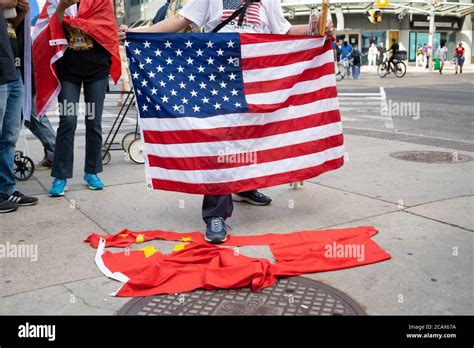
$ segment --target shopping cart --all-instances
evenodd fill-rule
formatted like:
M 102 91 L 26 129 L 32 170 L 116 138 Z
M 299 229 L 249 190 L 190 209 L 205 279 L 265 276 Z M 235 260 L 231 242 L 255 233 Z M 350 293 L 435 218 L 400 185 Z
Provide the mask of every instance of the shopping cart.
M 140 164 L 145 164 L 138 122 L 138 117 L 136 118 L 135 131 L 131 132 L 125 134 L 120 142 L 115 141 L 122 126 L 130 110 L 135 104 L 135 98 L 133 89 L 127 92 L 119 91 L 109 91 L 107 95 L 125 95 L 125 99 L 121 106 L 113 124 L 104 142 L 102 152 L 102 163 L 105 165 L 111 161 L 111 151 L 125 151 L 126 155 L 125 159 L 129 159 L 135 163 Z

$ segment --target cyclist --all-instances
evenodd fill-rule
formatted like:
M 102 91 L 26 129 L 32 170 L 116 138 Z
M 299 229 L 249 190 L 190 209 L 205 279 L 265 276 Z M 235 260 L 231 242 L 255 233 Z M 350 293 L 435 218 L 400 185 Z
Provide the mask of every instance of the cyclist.
M 387 51 L 391 53 L 388 62 L 388 73 L 390 73 L 391 69 L 391 67 L 392 63 L 395 68 L 395 66 L 394 61 L 399 51 L 399 45 L 396 40 L 397 39 L 392 39 L 392 44 L 389 50 Z

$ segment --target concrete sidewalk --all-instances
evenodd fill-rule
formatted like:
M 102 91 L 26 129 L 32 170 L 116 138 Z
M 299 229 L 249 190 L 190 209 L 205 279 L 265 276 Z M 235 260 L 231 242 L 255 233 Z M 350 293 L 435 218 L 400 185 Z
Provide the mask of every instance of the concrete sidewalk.
M 345 292 L 365 307 L 369 314 L 473 314 L 472 290 L 473 286 L 472 257 L 474 222 L 472 213 L 474 204 L 472 175 L 474 162 L 443 164 L 427 164 L 401 161 L 388 156 L 392 152 L 408 150 L 437 150 L 431 147 L 357 136 L 346 136 L 347 162 L 343 168 L 310 181 L 302 189 L 294 190 L 285 185 L 264 190 L 275 200 L 271 206 L 258 208 L 247 205 L 237 205 L 230 223 L 234 228 L 232 233 L 240 235 L 274 232 L 283 233 L 308 229 L 368 225 L 373 225 L 381 232 L 373 239 L 392 255 L 392 259 L 381 263 L 345 270 L 307 275 Z M 35 263 L 25 258 L 0 258 L 0 314 L 115 314 L 129 299 L 108 296 L 121 285 L 103 276 L 94 264 L 95 251 L 82 241 L 90 233 L 115 233 L 125 228 L 136 230 L 162 229 L 186 232 L 204 229 L 200 215 L 201 197 L 162 191 L 148 191 L 144 183 L 144 167 L 125 161 L 123 152 L 112 152 L 112 162 L 106 166 L 102 177 L 107 186 L 103 192 L 93 192 L 80 185 L 84 149 L 83 136 L 76 138 L 76 176 L 69 184 L 69 191 L 64 198 L 49 198 L 46 193 L 51 181 L 49 171 L 36 171 L 34 179 L 18 184 L 18 190 L 41 197 L 38 205 L 0 216 L 0 244 L 38 244 L 39 257 Z M 244 255 L 271 257 L 267 247 L 250 247 L 241 250 Z M 37 141 L 30 140 L 31 157 L 41 159 L 42 151 Z M 152 242 L 158 249 L 167 252 L 172 250 L 173 242 Z

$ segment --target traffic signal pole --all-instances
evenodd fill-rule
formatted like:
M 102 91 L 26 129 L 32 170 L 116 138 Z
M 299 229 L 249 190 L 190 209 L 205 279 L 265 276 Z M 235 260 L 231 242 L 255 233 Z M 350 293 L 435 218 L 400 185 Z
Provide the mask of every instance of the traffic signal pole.
M 429 63 L 429 68 L 431 72 L 433 69 L 433 62 L 434 52 L 433 45 L 434 41 L 435 25 L 435 8 L 433 0 L 430 5 L 430 9 L 429 18 L 430 16 L 429 28 L 428 49 L 430 50 Z

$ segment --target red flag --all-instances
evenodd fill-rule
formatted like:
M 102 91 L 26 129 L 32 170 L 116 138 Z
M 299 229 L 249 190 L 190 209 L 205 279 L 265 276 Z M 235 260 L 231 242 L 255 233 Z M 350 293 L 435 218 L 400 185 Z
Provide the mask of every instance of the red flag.
M 115 235 L 102 235 L 92 234 L 85 241 L 98 248 L 95 261 L 100 270 L 108 277 L 125 283 L 114 295 L 127 297 L 146 296 L 167 293 L 179 293 L 200 288 L 209 289 L 226 289 L 250 286 L 252 290 L 257 291 L 274 284 L 278 276 L 289 276 L 334 270 L 370 264 L 390 259 L 389 255 L 370 238 L 378 233 L 375 228 L 368 226 L 354 228 L 336 229 L 320 231 L 306 231 L 283 234 L 270 234 L 250 236 L 230 236 L 223 246 L 268 245 L 276 262 L 271 264 L 267 259 L 246 257 L 235 250 L 210 244 L 204 241 L 202 233 L 194 232 L 185 234 L 158 230 L 145 232 L 134 232 L 125 230 Z M 138 250 L 114 253 L 105 251 L 105 247 L 126 247 L 139 243 L 158 239 L 173 241 L 189 242 L 168 255 L 159 252 L 151 246 Z M 356 253 L 357 249 L 363 253 Z
M 68 45 L 62 26 L 55 13 L 58 0 L 48 0 L 42 10 L 33 35 L 33 56 L 35 71 L 35 78 L 37 82 L 37 117 L 43 116 L 55 101 L 60 91 L 60 84 L 57 77 L 55 64 L 63 55 Z M 91 37 L 110 53 L 112 57 L 112 62 L 110 74 L 116 84 L 121 74 L 121 64 L 117 34 L 117 30 L 112 1 L 82 0 L 78 12 L 75 6 L 70 7 L 66 12 L 62 22 L 67 25 L 79 29 Z

